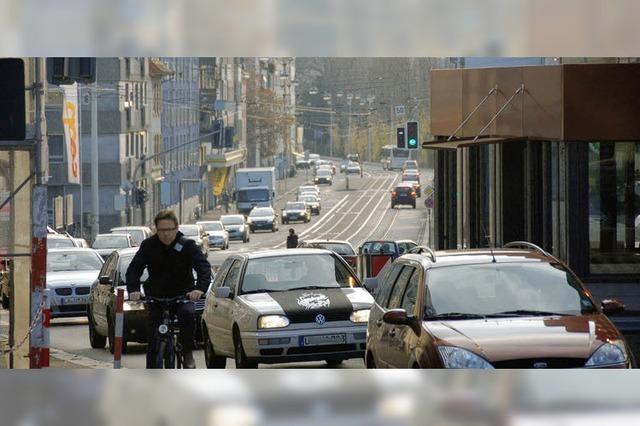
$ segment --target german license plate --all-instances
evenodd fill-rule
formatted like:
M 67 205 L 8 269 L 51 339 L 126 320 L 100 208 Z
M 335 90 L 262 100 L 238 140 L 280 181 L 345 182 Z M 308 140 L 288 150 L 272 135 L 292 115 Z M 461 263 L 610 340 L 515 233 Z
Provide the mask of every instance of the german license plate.
M 62 305 L 68 305 L 83 304 L 87 303 L 87 298 L 82 296 L 77 296 L 79 297 L 66 297 L 62 298 Z
M 346 334 L 330 334 L 328 335 L 305 336 L 301 339 L 302 346 L 330 345 L 337 344 L 346 344 Z

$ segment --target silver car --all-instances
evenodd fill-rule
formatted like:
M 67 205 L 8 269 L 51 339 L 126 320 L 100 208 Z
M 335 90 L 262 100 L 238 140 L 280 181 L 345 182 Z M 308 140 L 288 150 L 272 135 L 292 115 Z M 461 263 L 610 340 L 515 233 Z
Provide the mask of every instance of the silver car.
M 229 233 L 225 229 L 221 221 L 199 221 L 195 223 L 201 226 L 208 235 L 209 248 L 213 248 L 218 247 L 222 250 L 228 249 L 229 245 Z
M 373 298 L 341 257 L 331 251 L 320 249 L 288 249 L 236 254 L 226 259 L 207 294 L 202 320 L 202 325 L 207 366 L 221 368 L 226 365 L 226 358 L 234 358 L 237 368 L 255 368 L 260 363 L 280 363 L 324 360 L 331 365 L 337 365 L 346 359 L 363 357 L 365 347 L 367 323 Z
M 243 215 L 223 215 L 220 219 L 225 229 L 229 234 L 229 240 L 241 240 L 245 243 L 250 242 L 250 232 L 249 227 Z
M 153 233 L 149 227 L 145 226 L 127 226 L 125 227 L 118 227 L 110 229 L 110 233 L 126 233 L 130 235 L 138 247 L 146 238 L 147 238 L 153 235 Z
M 194 240 L 197 246 L 201 251 L 205 258 L 208 258 L 209 242 L 208 235 L 200 225 L 194 224 L 180 224 L 179 227 L 179 231 L 184 234 L 184 237 L 188 239 Z
M 64 249 L 52 249 L 47 252 L 47 272 L 46 277 L 47 287 L 50 291 L 51 317 L 78 316 L 85 316 L 87 312 L 87 307 L 91 285 L 97 278 L 104 261 L 95 250 L 83 248 L 66 248 Z
M 115 233 L 108 234 L 98 234 L 91 247 L 96 250 L 101 257 L 105 260 L 115 249 L 124 248 L 135 247 L 136 245 L 130 234 L 126 233 L 119 234 Z

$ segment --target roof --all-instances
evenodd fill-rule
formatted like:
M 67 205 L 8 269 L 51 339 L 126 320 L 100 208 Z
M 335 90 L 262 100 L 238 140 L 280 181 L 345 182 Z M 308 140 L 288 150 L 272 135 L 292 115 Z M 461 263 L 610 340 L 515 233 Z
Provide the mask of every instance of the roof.
M 271 171 L 271 172 L 275 171 L 275 167 L 263 167 L 259 168 L 241 168 L 236 170 L 236 173 L 241 172 L 264 172 Z
M 52 248 L 47 250 L 48 253 L 67 252 L 95 252 L 95 250 L 91 248 L 77 247 L 61 247 L 59 248 Z
M 283 257 L 297 255 L 329 254 L 332 254 L 333 252 L 324 249 L 306 248 L 302 248 L 298 249 L 277 249 L 258 251 L 239 254 L 242 256 L 252 259 L 275 257 Z
M 149 75 L 152 77 L 160 77 L 170 75 L 172 75 L 176 72 L 170 69 L 165 63 L 157 59 L 149 58 Z
M 421 254 L 406 254 L 401 258 L 409 258 L 421 262 L 425 261 L 430 263 L 430 268 L 476 264 L 492 264 L 495 257 L 496 263 L 515 263 L 513 262 L 527 263 L 552 262 L 556 260 L 532 250 L 504 248 L 497 248 L 492 250 L 485 248 L 480 249 L 451 250 L 435 251 L 436 262 L 432 263 L 429 257 Z

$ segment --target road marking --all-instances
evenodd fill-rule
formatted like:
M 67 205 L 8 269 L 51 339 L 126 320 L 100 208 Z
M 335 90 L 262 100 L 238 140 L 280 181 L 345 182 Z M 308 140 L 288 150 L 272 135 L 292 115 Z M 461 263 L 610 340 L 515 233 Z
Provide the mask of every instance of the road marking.
M 381 197 L 380 200 L 372 210 L 371 212 L 357 231 L 349 237 L 348 236 L 347 241 L 351 241 L 353 237 L 355 237 L 364 227 L 368 222 L 379 206 L 385 199 L 385 197 Z M 395 176 L 392 181 L 390 185 L 388 186 L 387 190 L 392 187 L 397 179 L 397 176 Z

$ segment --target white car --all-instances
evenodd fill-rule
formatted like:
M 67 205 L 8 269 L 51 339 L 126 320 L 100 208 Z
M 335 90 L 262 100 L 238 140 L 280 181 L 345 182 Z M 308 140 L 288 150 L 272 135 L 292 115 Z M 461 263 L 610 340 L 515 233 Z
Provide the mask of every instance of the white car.
M 223 225 L 221 221 L 199 221 L 195 223 L 201 226 L 208 235 L 209 243 L 210 248 L 218 247 L 224 250 L 228 249 L 229 245 L 229 233 L 225 230 Z
M 96 250 L 101 257 L 105 260 L 115 249 L 124 248 L 135 247 L 136 245 L 130 234 L 126 233 L 121 234 L 112 233 L 108 234 L 98 234 L 91 247 Z
M 353 162 L 349 162 L 346 168 L 346 174 L 361 174 L 362 170 L 360 164 L 352 161 Z
M 110 229 L 110 233 L 125 233 L 130 234 L 135 243 L 139 246 L 143 240 L 153 235 L 153 233 L 149 227 L 145 226 L 127 226 L 125 227 L 118 227 Z
M 202 318 L 206 363 L 209 368 L 225 368 L 227 358 L 235 358 L 236 368 L 255 368 L 260 363 L 274 363 L 324 360 L 331 365 L 336 365 L 347 359 L 362 357 L 365 349 L 367 323 L 373 299 L 350 268 L 340 256 L 327 250 L 317 249 L 285 249 L 232 255 L 225 260 L 208 293 Z
M 80 316 L 86 316 L 90 290 L 92 284 L 97 278 L 104 261 L 95 250 L 82 248 L 66 248 L 64 249 L 52 249 L 47 251 L 47 263 L 46 286 L 50 291 L 51 317 Z
M 205 258 L 208 258 L 209 240 L 207 234 L 202 227 L 196 224 L 180 224 L 179 227 L 179 231 L 183 234 L 185 238 L 190 239 L 195 241 L 197 246 L 201 251 Z
M 250 242 L 250 230 L 245 218 L 243 215 L 223 215 L 220 219 L 226 231 L 228 232 L 230 240 L 236 240 L 240 239 L 245 243 Z

